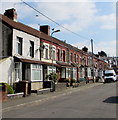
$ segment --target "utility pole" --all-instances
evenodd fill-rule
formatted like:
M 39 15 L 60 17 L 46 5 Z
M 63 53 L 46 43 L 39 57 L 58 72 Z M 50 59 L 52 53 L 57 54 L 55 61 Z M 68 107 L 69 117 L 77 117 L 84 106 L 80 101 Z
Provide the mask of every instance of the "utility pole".
M 94 84 L 94 67 L 93 54 L 93 39 L 91 39 L 91 44 L 92 56 L 92 70 L 93 82 Z
M 53 59 L 54 61 L 53 54 L 53 40 L 52 43 L 52 56 L 51 54 L 52 58 L 52 72 L 53 78 L 51 79 L 53 79 L 51 82 L 51 87 L 50 91 L 52 92 L 55 91 L 55 86 L 54 79 L 54 75 L 53 66 L 54 68 L 53 63 Z M 60 32 L 60 30 L 56 30 L 52 29 L 53 31 L 51 34 L 52 39 L 53 39 L 52 35 L 57 32 Z M 52 82 L 53 81 L 53 84 Z M 54 85 L 54 86 L 53 87 L 53 85 Z

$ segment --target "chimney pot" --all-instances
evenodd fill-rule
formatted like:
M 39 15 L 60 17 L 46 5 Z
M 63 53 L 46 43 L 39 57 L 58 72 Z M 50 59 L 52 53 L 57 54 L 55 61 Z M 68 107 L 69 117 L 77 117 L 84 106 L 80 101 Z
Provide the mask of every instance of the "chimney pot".
M 4 15 L 11 19 L 12 19 L 12 20 L 17 22 L 17 14 L 15 9 L 13 8 L 11 9 L 5 10 L 5 11 Z
M 48 25 L 42 25 L 44 26 L 40 26 L 40 31 L 48 35 L 50 35 L 50 26 Z

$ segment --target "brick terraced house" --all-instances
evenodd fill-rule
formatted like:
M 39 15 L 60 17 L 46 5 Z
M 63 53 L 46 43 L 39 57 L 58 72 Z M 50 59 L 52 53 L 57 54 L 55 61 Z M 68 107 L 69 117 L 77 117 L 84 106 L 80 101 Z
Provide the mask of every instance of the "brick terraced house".
M 47 79 L 45 79 L 48 74 L 53 72 L 57 73 L 58 77 L 58 82 L 68 79 L 70 80 L 72 79 L 76 81 L 76 82 L 80 82 L 85 80 L 85 78 L 88 78 L 88 80 L 92 80 L 92 76 L 94 75 L 95 79 L 98 75 L 102 75 L 101 73 L 106 69 L 108 68 L 108 63 L 102 60 L 101 60 L 95 56 L 93 58 L 93 65 L 94 69 L 92 69 L 92 58 L 91 54 L 87 51 L 81 50 L 65 42 L 51 36 L 50 33 L 50 26 L 46 25 L 40 27 L 40 31 L 37 30 L 21 23 L 17 21 L 17 14 L 15 9 L 13 8 L 14 9 L 9 9 L 5 11 L 4 15 L 0 15 L 0 23 L 2 36 L 0 39 L 0 55 L 1 59 L 0 62 L 0 66 L 2 69 L 0 73 L 1 78 L 0 82 L 6 82 L 11 85 L 20 81 L 26 81 L 30 82 L 31 86 L 31 90 L 35 90 L 42 89 L 43 87 L 43 82 Z

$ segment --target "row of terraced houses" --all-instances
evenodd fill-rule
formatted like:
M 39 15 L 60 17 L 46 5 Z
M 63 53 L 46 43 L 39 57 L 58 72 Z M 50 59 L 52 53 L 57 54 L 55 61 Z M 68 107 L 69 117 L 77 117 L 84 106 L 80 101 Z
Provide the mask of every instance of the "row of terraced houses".
M 92 54 L 85 50 L 81 50 L 65 42 L 51 36 L 50 33 L 50 26 L 48 25 L 40 26 L 40 30 L 37 30 L 21 23 L 17 21 L 17 14 L 15 9 L 13 8 L 14 9 L 9 9 L 5 11 L 4 15 L 0 15 L 0 24 L 2 32 L 0 32 L 3 35 L 0 35 L 0 54 L 1 58 L 0 63 L 0 67 L 3 67 L 2 68 L 1 72 L 0 70 L 1 82 L 6 82 L 11 85 L 12 85 L 17 82 L 21 81 L 26 80 L 31 82 L 31 90 L 35 90 L 43 88 L 43 83 L 46 79 L 46 76 L 52 72 L 53 72 L 57 73 L 58 77 L 58 82 L 61 81 L 68 79 L 70 80 L 72 79 L 78 82 L 84 81 L 87 77 L 88 80 L 92 80 L 96 78 L 98 76 L 102 76 L 102 72 L 106 69 L 108 68 L 108 63 L 100 59 L 94 55 L 92 60 Z

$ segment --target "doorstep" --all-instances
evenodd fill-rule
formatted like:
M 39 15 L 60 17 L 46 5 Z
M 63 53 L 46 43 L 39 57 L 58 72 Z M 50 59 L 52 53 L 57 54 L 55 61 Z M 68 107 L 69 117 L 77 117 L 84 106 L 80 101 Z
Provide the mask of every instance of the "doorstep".
M 21 93 L 9 94 L 8 93 L 7 98 L 10 99 L 20 98 L 23 97 L 24 93 L 25 92 L 19 92 Z
M 41 89 L 33 91 L 32 92 L 32 93 L 36 93 L 38 95 L 46 93 L 49 93 L 50 92 L 50 88 L 44 88 L 46 89 Z

